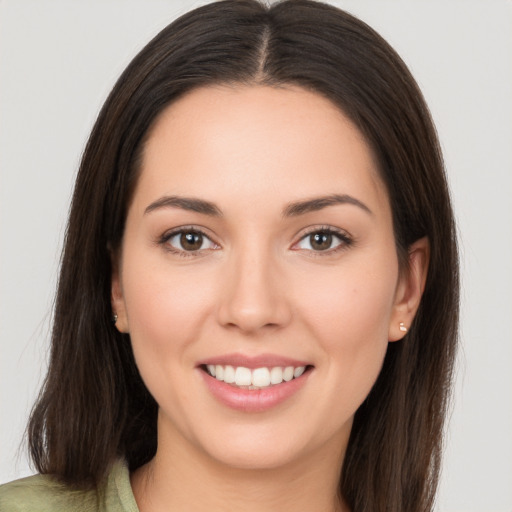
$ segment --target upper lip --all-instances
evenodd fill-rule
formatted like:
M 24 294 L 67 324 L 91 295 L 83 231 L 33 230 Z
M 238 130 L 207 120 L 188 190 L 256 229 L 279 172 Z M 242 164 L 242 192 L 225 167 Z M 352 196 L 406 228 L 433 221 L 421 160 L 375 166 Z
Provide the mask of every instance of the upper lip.
M 237 353 L 209 357 L 198 362 L 198 366 L 211 365 L 220 365 L 224 366 L 229 365 L 236 367 L 245 367 L 250 369 L 254 369 L 264 367 L 272 368 L 273 367 L 283 367 L 292 366 L 294 367 L 307 366 L 311 365 L 306 361 L 275 354 L 261 354 L 254 356 L 245 355 Z

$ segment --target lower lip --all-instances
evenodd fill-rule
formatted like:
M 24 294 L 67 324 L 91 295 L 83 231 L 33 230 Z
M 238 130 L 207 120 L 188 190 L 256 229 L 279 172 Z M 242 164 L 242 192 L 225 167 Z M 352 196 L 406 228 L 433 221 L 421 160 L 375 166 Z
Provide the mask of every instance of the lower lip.
M 303 375 L 290 381 L 255 390 L 241 389 L 216 379 L 200 368 L 199 370 L 206 385 L 215 398 L 228 407 L 244 412 L 264 412 L 286 401 L 298 392 L 305 384 L 312 370 L 306 371 Z

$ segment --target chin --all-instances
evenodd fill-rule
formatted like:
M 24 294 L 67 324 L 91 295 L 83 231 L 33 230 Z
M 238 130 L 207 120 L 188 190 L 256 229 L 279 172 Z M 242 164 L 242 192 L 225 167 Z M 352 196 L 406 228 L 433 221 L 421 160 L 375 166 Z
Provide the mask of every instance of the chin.
M 294 465 L 311 462 L 317 456 L 324 457 L 327 452 L 331 454 L 345 448 L 352 422 L 348 421 L 346 425 L 346 429 L 329 432 L 329 427 L 322 429 L 314 428 L 312 424 L 309 429 L 304 423 L 298 428 L 296 422 L 283 424 L 277 422 L 257 425 L 238 424 L 223 428 L 214 429 L 220 434 L 215 436 L 207 436 L 205 431 L 201 439 L 197 437 L 194 444 L 211 460 L 234 469 L 247 470 L 276 470 Z
M 262 447 L 259 442 L 248 446 L 245 442 L 240 445 L 238 443 L 231 441 L 228 448 L 226 441 L 218 450 L 216 446 L 208 452 L 208 455 L 217 462 L 234 469 L 251 471 L 266 470 L 273 470 L 285 467 L 295 462 L 303 456 L 304 447 L 281 446 L 277 446 L 275 442 L 269 443 Z

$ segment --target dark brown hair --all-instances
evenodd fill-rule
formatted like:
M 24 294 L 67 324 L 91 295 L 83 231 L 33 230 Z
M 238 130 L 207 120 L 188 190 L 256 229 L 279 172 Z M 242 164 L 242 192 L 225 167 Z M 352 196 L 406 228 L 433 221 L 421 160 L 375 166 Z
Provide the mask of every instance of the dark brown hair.
M 111 322 L 111 254 L 121 243 L 129 200 L 137 181 L 142 150 L 148 131 L 164 108 L 190 90 L 211 84 L 297 85 L 327 97 L 355 123 L 372 148 L 391 203 L 397 252 L 404 266 L 409 245 L 427 235 L 432 250 L 425 292 L 415 319 L 404 341 L 389 344 L 382 371 L 373 389 L 356 414 L 343 467 L 339 490 L 353 511 L 431 511 L 439 473 L 442 435 L 457 340 L 458 306 L 458 260 L 453 216 L 436 132 L 419 89 L 404 63 L 390 46 L 365 23 L 332 6 L 308 0 L 289 0 L 267 7 L 254 0 L 229 0 L 200 7 L 170 24 L 137 55 L 119 79 L 102 108 L 84 152 L 74 192 L 62 261 L 54 318 L 49 371 L 28 428 L 31 455 L 39 472 L 51 473 L 71 485 L 84 487 L 99 482 L 117 456 L 125 456 L 132 470 L 150 460 L 155 453 L 157 405 L 140 378 L 133 356 L 129 336 L 120 334 Z

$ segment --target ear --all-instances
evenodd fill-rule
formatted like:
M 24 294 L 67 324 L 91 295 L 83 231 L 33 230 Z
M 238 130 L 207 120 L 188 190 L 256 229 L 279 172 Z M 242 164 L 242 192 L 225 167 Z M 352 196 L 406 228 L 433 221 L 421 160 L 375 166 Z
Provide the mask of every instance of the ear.
M 122 286 L 120 271 L 120 259 L 118 256 L 111 253 L 112 268 L 111 287 L 111 297 L 112 313 L 116 319 L 115 326 L 121 333 L 129 333 L 125 301 Z
M 395 300 L 390 320 L 388 336 L 388 341 L 398 341 L 404 337 L 414 318 L 421 301 L 425 286 L 428 270 L 430 251 L 430 246 L 427 236 L 418 240 L 409 247 L 408 254 L 408 267 L 404 269 L 401 273 L 395 294 Z

